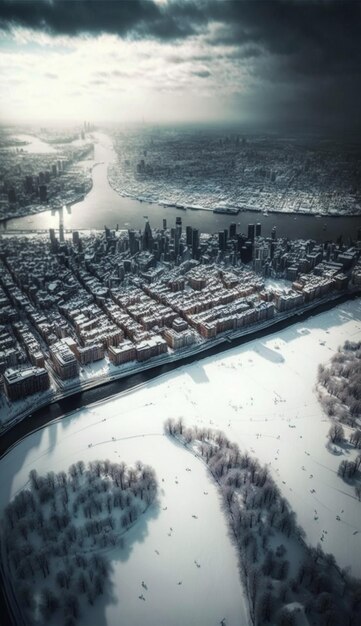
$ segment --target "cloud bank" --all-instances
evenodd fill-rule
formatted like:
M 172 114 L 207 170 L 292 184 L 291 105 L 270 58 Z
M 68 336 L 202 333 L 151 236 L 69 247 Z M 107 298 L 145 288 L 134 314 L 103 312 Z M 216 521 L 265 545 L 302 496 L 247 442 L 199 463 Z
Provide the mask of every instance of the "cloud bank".
M 234 121 L 280 125 L 339 128 L 359 129 L 359 104 L 361 96 L 361 3 L 355 0 L 160 0 L 109 1 L 105 0 L 79 0 L 72 2 L 61 0 L 0 0 L 0 27 L 3 32 L 2 79 L 8 102 L 22 96 L 21 88 L 30 62 L 34 76 L 35 94 L 27 85 L 28 109 L 31 117 L 38 94 L 43 93 L 42 102 L 48 101 L 40 79 L 53 77 L 52 82 L 62 100 L 64 114 L 68 115 L 69 104 L 68 93 L 77 91 L 81 94 L 73 105 L 78 115 L 87 98 L 93 116 L 98 118 L 101 109 L 112 120 L 121 107 L 123 119 L 145 115 L 151 121 L 192 121 L 192 114 L 195 121 Z M 10 77 L 19 81 L 17 88 L 8 86 Z M 117 102 L 109 96 L 111 91 L 121 94 Z M 1 110 L 6 114 L 6 102 L 0 101 Z M 38 77 L 34 60 L 41 69 Z

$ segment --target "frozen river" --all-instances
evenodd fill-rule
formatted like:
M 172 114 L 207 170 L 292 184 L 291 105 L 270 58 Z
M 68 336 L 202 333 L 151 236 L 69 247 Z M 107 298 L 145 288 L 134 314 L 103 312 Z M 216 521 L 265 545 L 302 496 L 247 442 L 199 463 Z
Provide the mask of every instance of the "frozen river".
M 228 535 L 217 492 L 202 464 L 183 449 L 172 444 L 163 434 L 163 423 L 166 418 L 183 416 L 188 425 L 205 425 L 224 430 L 229 438 L 268 465 L 283 494 L 297 513 L 297 521 L 306 531 L 306 540 L 315 546 L 319 541 L 326 552 L 333 552 L 341 567 L 350 566 L 355 575 L 361 576 L 361 504 L 354 496 L 353 489 L 336 475 L 341 458 L 330 455 L 325 446 L 329 420 L 323 413 L 315 393 L 318 363 L 327 362 L 346 339 L 361 340 L 361 299 L 347 303 L 283 330 L 165 375 L 130 392 L 84 408 L 24 439 L 1 461 L 2 489 L 2 506 L 26 483 L 28 472 L 34 467 L 41 473 L 65 468 L 78 459 L 108 458 L 132 463 L 139 459 L 154 466 L 161 487 L 159 508 L 147 514 L 129 534 L 126 554 L 114 554 L 114 600 L 97 607 L 99 625 L 184 624 L 205 625 L 218 624 L 224 616 L 228 624 L 247 624 L 246 609 L 238 574 L 236 555 Z M 138 599 L 142 579 L 149 588 L 145 602 Z

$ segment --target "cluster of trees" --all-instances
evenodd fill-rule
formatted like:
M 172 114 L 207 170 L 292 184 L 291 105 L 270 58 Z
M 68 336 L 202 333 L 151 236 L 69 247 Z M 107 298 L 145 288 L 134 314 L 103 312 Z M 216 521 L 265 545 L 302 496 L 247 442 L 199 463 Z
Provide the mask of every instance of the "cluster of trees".
M 349 438 L 349 442 L 355 449 L 361 449 L 361 342 L 346 341 L 343 347 L 338 349 L 328 366 L 320 365 L 318 372 L 318 393 L 320 401 L 326 412 L 334 420 L 328 432 L 329 441 L 333 444 L 341 444 L 346 442 L 345 432 L 341 422 L 352 428 Z M 355 460 L 342 460 L 338 469 L 338 473 L 341 478 L 348 481 L 356 481 L 355 490 L 356 496 L 360 499 L 361 491 L 360 474 L 361 457 L 359 453 Z
M 329 415 L 336 418 L 353 427 L 360 426 L 361 406 L 361 342 L 354 342 L 346 341 L 343 348 L 339 348 L 338 352 L 332 358 L 328 366 L 320 365 L 318 371 L 319 393 L 320 400 L 326 411 Z
M 355 478 L 358 474 L 361 463 L 361 454 L 359 454 L 354 461 L 342 460 L 339 466 L 338 470 L 338 474 L 345 480 L 350 480 Z M 356 492 L 360 491 L 359 490 L 359 485 L 356 485 Z
M 128 467 L 123 463 L 112 463 L 108 460 L 102 461 L 97 460 L 89 463 L 87 467 L 80 461 L 70 466 L 68 472 L 50 473 L 40 477 L 34 469 L 29 474 L 30 488 L 20 491 L 4 510 L 2 540 L 6 552 L 8 568 L 16 596 L 29 622 L 34 621 L 39 610 L 46 624 L 54 613 L 62 611 L 66 626 L 74 624 L 80 614 L 82 600 L 92 605 L 98 596 L 103 594 L 109 580 L 110 564 L 100 550 L 121 544 L 123 534 L 157 497 L 157 482 L 153 469 L 139 462 L 133 467 Z
M 169 419 L 165 424 L 165 432 L 181 441 L 206 463 L 219 487 L 239 554 L 241 575 L 248 597 L 252 623 L 256 626 L 262 626 L 273 623 L 282 626 L 291 626 L 297 623 L 296 617 L 286 606 L 294 601 L 302 603 L 310 625 L 329 626 L 344 624 L 351 626 L 361 623 L 361 581 L 354 580 L 338 570 L 333 556 L 324 554 L 320 546 L 316 549 L 310 548 L 304 543 L 302 530 L 296 523 L 295 515 L 270 475 L 268 470 L 246 452 L 241 452 L 237 444 L 230 442 L 223 433 L 209 429 L 185 428 L 182 419 L 176 421 Z M 297 544 L 297 552 L 303 553 L 303 560 L 298 569 L 289 555 Z
M 338 474 L 344 481 L 356 481 L 355 490 L 356 497 L 361 501 L 361 485 L 359 481 L 361 462 L 361 453 L 359 453 L 354 460 L 349 460 L 343 459 L 340 464 L 338 470 Z M 345 441 L 345 436 L 344 429 L 340 423 L 334 422 L 329 429 L 328 436 L 332 444 L 337 444 Z M 349 438 L 350 443 L 357 449 L 361 448 L 361 430 L 354 430 L 351 434 Z

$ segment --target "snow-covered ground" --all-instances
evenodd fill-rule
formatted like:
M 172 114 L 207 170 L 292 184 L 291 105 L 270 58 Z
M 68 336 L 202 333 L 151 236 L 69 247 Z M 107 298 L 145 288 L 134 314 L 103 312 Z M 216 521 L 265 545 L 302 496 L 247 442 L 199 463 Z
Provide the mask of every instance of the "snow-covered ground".
M 64 469 L 78 459 L 108 458 L 133 463 L 138 458 L 154 467 L 162 490 L 159 512 L 148 515 L 129 535 L 129 550 L 125 558 L 114 552 L 114 602 L 93 611 L 103 611 L 97 623 L 118 624 L 218 624 L 223 617 L 227 617 L 227 625 L 246 623 L 244 602 L 238 577 L 235 552 L 227 535 L 226 525 L 215 486 L 211 482 L 203 465 L 189 453 L 169 442 L 163 434 L 163 423 L 166 418 L 183 416 L 188 425 L 207 425 L 224 430 L 228 437 L 269 465 L 275 479 L 297 515 L 297 522 L 306 530 L 307 541 L 314 545 L 321 541 L 324 551 L 333 552 L 340 566 L 351 566 L 354 575 L 361 575 L 361 505 L 354 496 L 353 489 L 336 476 L 341 457 L 331 455 L 325 445 L 329 422 L 316 397 L 315 388 L 318 363 L 326 362 L 346 339 L 360 339 L 361 335 L 361 299 L 337 306 L 332 310 L 243 346 L 179 369 L 132 391 L 80 410 L 22 441 L 1 462 L 2 488 L 0 502 L 2 506 L 26 483 L 28 473 L 34 466 L 41 475 L 50 470 Z M 148 585 L 146 601 L 139 600 L 142 579 Z
M 0 429 L 7 426 L 8 422 L 12 422 L 14 424 L 19 421 L 32 410 L 36 410 L 37 406 L 50 402 L 56 391 L 55 385 L 52 381 L 48 390 L 39 392 L 35 394 L 13 402 L 9 401 L 4 393 L 0 393 Z
M 132 463 L 141 458 L 155 469 L 159 483 L 159 508 L 153 507 L 137 521 L 136 525 L 126 536 L 125 549 L 112 550 L 111 555 L 113 568 L 111 596 L 115 601 L 96 602 L 79 624 L 106 624 L 110 626 L 137 626 L 141 624 L 179 626 L 186 624 L 197 626 L 217 625 L 223 617 L 227 617 L 227 625 L 248 624 L 247 609 L 238 574 L 238 565 L 236 552 L 228 537 L 226 520 L 220 506 L 220 499 L 216 486 L 210 482 L 205 466 L 181 447 L 177 447 L 164 436 L 161 423 L 152 434 L 151 421 L 148 428 L 140 421 L 133 427 L 134 411 L 130 410 L 125 421 L 119 419 L 119 414 L 116 408 L 112 417 L 103 418 L 105 406 L 99 406 L 102 415 L 97 415 L 97 408 L 81 411 L 70 419 L 67 426 L 65 422 L 55 424 L 44 432 L 33 435 L 18 448 L 17 452 L 3 461 L 6 474 L 14 472 L 16 476 L 11 489 L 12 495 L 25 484 L 28 472 L 35 464 L 42 472 L 54 467 L 66 469 L 75 458 L 87 460 L 98 458 L 105 458 Z M 18 474 L 16 465 L 21 459 L 24 464 Z M 142 580 L 147 585 L 147 591 L 142 586 Z M 89 449 L 88 442 L 94 443 Z M 139 598 L 143 593 L 145 600 Z

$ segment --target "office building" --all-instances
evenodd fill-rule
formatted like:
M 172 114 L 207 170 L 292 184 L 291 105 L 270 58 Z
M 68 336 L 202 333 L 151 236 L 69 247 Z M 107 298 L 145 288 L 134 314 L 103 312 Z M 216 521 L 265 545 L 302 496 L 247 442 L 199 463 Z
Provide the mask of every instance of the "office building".
M 255 228 L 254 224 L 249 224 L 248 227 L 248 240 L 252 241 L 253 243 L 255 236 Z
M 50 382 L 48 372 L 43 368 L 33 366 L 20 369 L 9 368 L 5 371 L 3 376 L 5 391 L 10 401 L 18 400 L 38 392 L 43 391 L 49 388 Z

